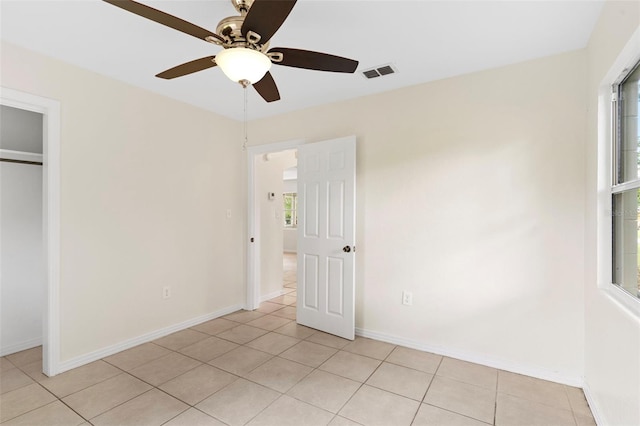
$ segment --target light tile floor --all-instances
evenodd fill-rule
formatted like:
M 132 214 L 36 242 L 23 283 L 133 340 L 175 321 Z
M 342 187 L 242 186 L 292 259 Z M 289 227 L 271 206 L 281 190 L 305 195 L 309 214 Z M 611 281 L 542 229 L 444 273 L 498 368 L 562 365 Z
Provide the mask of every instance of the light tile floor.
M 414 425 L 508 425 L 579 426 L 596 424 L 580 389 L 360 337 L 352 342 L 298 325 L 292 317 L 295 296 L 265 303 L 255 312 L 240 311 L 173 334 L 50 378 L 40 373 L 41 349 L 36 348 L 0 358 L 0 423 L 8 425 L 48 426 L 53 425 L 166 425 L 171 426 L 226 425 L 376 425 L 389 426 Z M 295 275 L 285 273 L 285 288 L 288 296 L 295 292 Z

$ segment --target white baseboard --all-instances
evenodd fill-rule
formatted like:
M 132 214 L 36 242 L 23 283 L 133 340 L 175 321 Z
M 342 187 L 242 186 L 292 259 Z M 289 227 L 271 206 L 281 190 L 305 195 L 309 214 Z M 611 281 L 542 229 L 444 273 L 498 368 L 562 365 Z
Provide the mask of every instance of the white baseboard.
M 35 338 L 16 343 L 5 346 L 0 349 L 0 356 L 8 355 L 42 345 L 43 340 L 41 335 L 40 337 Z
M 594 395 L 586 380 L 582 388 L 589 407 L 596 423 L 596 425 L 604 425 L 606 424 L 603 417 L 601 412 L 598 410 Z
M 283 289 L 279 290 L 265 295 L 262 295 L 260 298 L 260 303 L 262 303 L 263 302 L 285 294 Z
M 141 344 L 146 343 L 167 335 L 199 324 L 236 311 L 243 307 L 240 305 L 235 305 L 176 324 L 133 338 L 124 341 L 71 359 L 60 363 L 57 374 L 70 370 L 95 361 Z
M 297 254 L 297 250 L 293 250 L 285 249 L 283 251 L 284 253 Z
M 356 328 L 356 335 L 386 342 L 436 354 L 450 357 L 495 368 L 515 373 L 581 388 L 584 384 L 584 379 L 580 377 L 567 376 L 553 371 L 533 366 L 524 365 L 506 360 L 488 357 L 484 355 L 460 351 L 429 345 L 424 343 L 366 329 Z

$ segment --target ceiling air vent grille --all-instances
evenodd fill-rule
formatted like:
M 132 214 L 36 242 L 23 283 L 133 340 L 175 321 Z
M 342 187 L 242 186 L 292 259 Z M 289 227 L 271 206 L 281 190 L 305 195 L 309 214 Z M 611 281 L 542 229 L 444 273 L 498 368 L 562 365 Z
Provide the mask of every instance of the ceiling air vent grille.
M 388 65 L 383 65 L 370 69 L 363 71 L 362 73 L 365 78 L 370 79 L 388 75 L 393 74 L 398 72 L 396 68 L 391 64 L 386 64 Z

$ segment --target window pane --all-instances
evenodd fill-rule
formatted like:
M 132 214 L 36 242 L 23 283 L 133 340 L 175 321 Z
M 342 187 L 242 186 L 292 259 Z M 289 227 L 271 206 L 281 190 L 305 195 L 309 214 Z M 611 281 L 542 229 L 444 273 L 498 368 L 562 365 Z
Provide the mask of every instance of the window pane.
M 297 227 L 297 214 L 296 210 L 297 202 L 297 193 L 283 193 L 284 207 L 284 227 Z
M 640 176 L 640 156 L 639 152 L 640 138 L 638 113 L 640 101 L 639 89 L 640 71 L 640 67 L 637 67 L 626 79 L 620 86 L 619 93 L 619 112 L 618 135 L 619 139 L 617 151 L 618 153 L 618 183 L 624 182 L 636 179 Z
M 634 189 L 613 195 L 612 205 L 613 205 L 613 282 L 636 297 L 640 297 L 640 280 L 638 279 L 640 272 L 638 268 L 640 251 L 638 247 L 639 204 L 640 190 Z

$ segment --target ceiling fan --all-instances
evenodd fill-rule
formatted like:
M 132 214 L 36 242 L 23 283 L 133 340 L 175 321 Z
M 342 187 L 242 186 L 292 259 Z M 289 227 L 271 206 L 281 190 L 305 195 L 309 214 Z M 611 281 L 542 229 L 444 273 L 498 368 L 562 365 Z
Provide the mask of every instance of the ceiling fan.
M 191 61 L 171 68 L 156 75 L 158 78 L 169 79 L 183 76 L 217 66 L 221 68 L 227 77 L 245 87 L 252 85 L 265 101 L 272 102 L 280 99 L 279 91 L 269 70 L 272 64 L 314 70 L 347 73 L 354 73 L 358 65 L 358 61 L 324 53 L 298 49 L 277 47 L 269 49 L 269 42 L 291 12 L 297 0 L 230 0 L 240 15 L 225 18 L 220 21 L 215 33 L 176 17 L 132 0 L 103 0 L 108 3 L 143 17 L 224 48 L 220 53 Z

